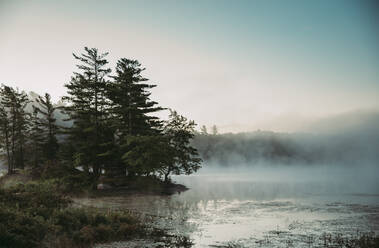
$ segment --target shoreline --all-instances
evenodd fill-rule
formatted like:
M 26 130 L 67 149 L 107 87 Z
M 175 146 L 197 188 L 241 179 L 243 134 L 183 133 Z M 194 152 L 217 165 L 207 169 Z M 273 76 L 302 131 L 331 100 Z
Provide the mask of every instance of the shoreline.
M 16 239 L 13 233 L 1 233 L 8 238 L 11 246 L 4 247 L 24 247 L 24 242 L 34 242 L 34 247 L 55 247 L 62 242 L 69 244 L 72 248 L 87 247 L 113 247 L 115 243 L 122 244 L 127 244 L 127 247 L 139 247 L 147 245 L 161 247 L 191 247 L 192 244 L 188 237 L 170 233 L 169 230 L 151 225 L 160 216 L 146 213 L 138 206 L 117 204 L 121 201 L 132 204 L 141 199 L 166 199 L 172 195 L 189 189 L 182 184 L 158 182 L 155 178 L 134 178 L 137 180 L 127 180 L 127 185 L 99 190 L 89 190 L 80 192 L 64 193 L 60 191 L 59 181 L 49 180 L 35 180 L 25 171 L 20 171 L 14 174 L 0 177 L 0 195 L 3 199 L 10 199 L 5 201 L 2 214 L 7 217 L 4 223 L 9 230 L 15 230 L 19 233 L 25 233 L 29 226 L 25 227 L 18 222 L 14 223 L 14 219 L 20 221 L 25 218 L 34 225 L 41 225 L 37 228 L 43 228 L 42 233 L 29 234 L 21 239 Z M 151 182 L 148 186 L 140 188 L 139 186 L 147 181 Z M 43 213 L 39 213 L 41 206 L 47 210 Z M 34 230 L 38 230 L 33 226 Z
M 110 189 L 97 189 L 99 190 L 89 192 L 88 194 L 91 198 L 102 197 L 107 197 L 107 196 L 111 197 L 115 196 L 118 197 L 143 196 L 170 196 L 175 194 L 179 194 L 190 189 L 184 185 L 175 183 L 171 183 L 167 184 L 165 183 L 162 185 L 157 185 L 159 187 L 146 189 L 127 186 L 108 188 Z M 80 193 L 78 196 L 81 197 Z

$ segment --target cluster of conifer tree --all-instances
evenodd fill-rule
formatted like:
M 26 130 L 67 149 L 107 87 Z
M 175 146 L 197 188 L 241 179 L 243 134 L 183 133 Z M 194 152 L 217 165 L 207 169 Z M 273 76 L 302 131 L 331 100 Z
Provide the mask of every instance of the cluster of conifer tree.
M 0 93 L 0 136 L 1 140 L 0 147 L 8 165 L 8 173 L 13 173 L 15 168 L 23 168 L 27 166 L 41 169 L 51 166 L 67 166 L 73 168 L 79 168 L 86 173 L 91 174 L 96 181 L 102 174 L 109 175 L 156 175 L 168 181 L 170 174 L 189 174 L 199 169 L 201 161 L 195 148 L 190 145 L 190 141 L 194 136 L 195 123 L 171 110 L 168 121 L 163 121 L 153 115 L 157 112 L 165 109 L 150 99 L 150 89 L 156 86 L 148 83 L 146 78 L 141 75 L 144 69 L 138 61 L 124 58 L 118 60 L 114 73 L 110 70 L 106 57 L 109 53 L 99 53 L 97 49 L 85 47 L 85 52 L 79 55 L 73 54 L 78 63 L 78 71 L 74 73 L 69 83 L 65 84 L 68 95 L 62 98 L 64 105 L 58 106 L 53 104 L 49 94 L 39 98 L 32 104 L 26 93 L 8 86 L 2 85 Z M 56 115 L 57 111 L 66 116 L 65 121 L 72 124 L 62 127 L 57 124 Z

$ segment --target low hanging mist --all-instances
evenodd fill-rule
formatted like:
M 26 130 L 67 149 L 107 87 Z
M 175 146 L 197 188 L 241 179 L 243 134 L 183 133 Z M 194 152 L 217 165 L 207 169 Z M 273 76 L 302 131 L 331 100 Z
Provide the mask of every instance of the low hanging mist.
M 230 133 L 218 135 L 198 135 L 193 142 L 198 149 L 204 160 L 211 164 L 216 164 L 220 166 L 230 166 L 241 165 L 252 166 L 263 163 L 274 164 L 285 164 L 289 165 L 298 164 L 304 165 L 323 164 L 336 164 L 360 166 L 365 165 L 379 165 L 379 112 L 356 112 L 325 120 L 314 126 L 315 132 L 287 133 L 278 133 L 267 131 L 259 131 L 247 133 L 240 133 L 234 134 Z M 352 121 L 353 117 L 357 119 Z
M 365 112 L 359 111 L 320 121 L 314 127 L 315 132 L 299 133 L 278 133 L 267 131 L 259 131 L 247 133 L 232 133 L 213 135 L 204 133 L 197 135 L 193 142 L 204 161 L 203 167 L 197 175 L 201 176 L 202 189 L 196 193 L 203 194 L 208 185 L 213 195 L 221 185 L 224 192 L 218 192 L 235 198 L 254 195 L 259 198 L 288 197 L 304 193 L 321 194 L 329 193 L 364 194 L 379 194 L 379 114 L 375 112 Z M 239 190 L 243 184 L 248 184 L 254 182 L 249 192 Z M 233 185 L 228 190 L 225 185 Z M 268 188 L 270 184 L 273 188 Z

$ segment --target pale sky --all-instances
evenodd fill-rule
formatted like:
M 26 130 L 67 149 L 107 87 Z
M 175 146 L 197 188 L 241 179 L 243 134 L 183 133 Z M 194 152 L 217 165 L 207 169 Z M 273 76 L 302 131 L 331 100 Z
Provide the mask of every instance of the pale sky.
M 139 60 L 146 69 L 145 76 L 158 86 L 154 89 L 152 97 L 164 107 L 170 107 L 201 124 L 210 125 L 217 124 L 222 131 L 249 131 L 257 129 L 270 129 L 276 131 L 293 131 L 290 123 L 358 110 L 377 111 L 379 106 L 379 9 L 375 1 L 336 0 L 302 1 L 255 0 L 241 1 L 204 0 L 98 1 L 34 1 L 0 0 L 0 83 L 41 94 L 48 92 L 57 100 L 66 93 L 63 84 L 69 81 L 76 65 L 71 52 L 80 53 L 85 45 L 110 52 L 109 59 L 112 70 L 118 58 L 124 57 Z

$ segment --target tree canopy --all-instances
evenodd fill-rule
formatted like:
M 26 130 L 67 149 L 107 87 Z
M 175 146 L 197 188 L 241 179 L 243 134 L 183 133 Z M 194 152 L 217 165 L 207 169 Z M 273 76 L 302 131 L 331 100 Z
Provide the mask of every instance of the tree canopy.
M 65 84 L 67 95 L 62 98 L 64 105 L 58 105 L 53 103 L 49 94 L 32 99 L 23 91 L 2 84 L 0 91 L 0 148 L 8 166 L 8 173 L 13 173 L 15 169 L 24 167 L 39 168 L 53 164 L 71 170 L 81 170 L 96 183 L 102 175 L 109 176 L 154 176 L 168 182 L 171 174 L 190 174 L 199 169 L 201 160 L 190 142 L 194 135 L 195 123 L 171 110 L 168 120 L 163 120 L 154 115 L 158 112 L 166 110 L 151 98 L 151 89 L 157 86 L 143 76 L 144 69 L 138 60 L 123 58 L 118 60 L 113 74 L 108 64 L 107 57 L 108 53 L 99 52 L 97 48 L 85 48 L 81 55 L 73 54 L 78 70 L 74 72 L 69 82 Z M 62 120 L 73 124 L 58 124 L 57 115 L 68 117 Z

